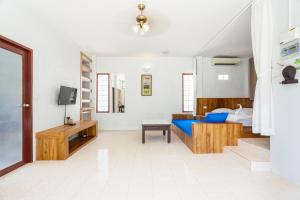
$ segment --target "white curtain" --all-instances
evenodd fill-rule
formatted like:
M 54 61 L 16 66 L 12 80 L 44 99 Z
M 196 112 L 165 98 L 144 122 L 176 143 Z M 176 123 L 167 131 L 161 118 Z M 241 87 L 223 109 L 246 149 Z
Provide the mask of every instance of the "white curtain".
M 253 112 L 253 122 L 252 126 L 254 133 L 259 133 L 262 135 L 273 135 L 274 133 L 273 119 L 272 82 L 272 41 L 273 43 L 272 34 L 273 30 L 272 23 L 272 0 L 254 0 L 252 6 L 251 26 L 252 34 L 252 42 L 255 67 L 257 74 L 257 82 L 254 101 Z

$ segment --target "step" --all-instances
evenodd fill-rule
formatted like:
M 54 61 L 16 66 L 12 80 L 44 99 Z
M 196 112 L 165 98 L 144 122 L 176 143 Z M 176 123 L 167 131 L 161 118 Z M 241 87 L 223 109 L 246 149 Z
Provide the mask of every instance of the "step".
M 241 137 L 240 142 L 244 144 L 245 142 L 251 144 L 256 145 L 254 146 L 260 147 L 269 151 L 270 149 L 270 138 L 242 138 Z
M 238 139 L 238 146 L 228 146 L 224 147 L 228 150 L 229 150 L 239 157 L 252 171 L 270 171 L 271 169 L 270 152 L 268 148 L 268 143 L 267 139 L 263 138 L 253 138 L 247 139 L 249 138 L 245 139 Z

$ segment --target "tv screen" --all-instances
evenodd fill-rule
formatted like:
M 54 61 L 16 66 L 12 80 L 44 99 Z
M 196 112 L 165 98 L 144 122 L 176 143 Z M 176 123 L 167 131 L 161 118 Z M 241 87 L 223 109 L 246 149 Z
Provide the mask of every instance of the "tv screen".
M 60 90 L 58 102 L 58 105 L 63 105 L 76 104 L 77 89 L 75 88 L 73 88 L 62 86 L 61 85 Z

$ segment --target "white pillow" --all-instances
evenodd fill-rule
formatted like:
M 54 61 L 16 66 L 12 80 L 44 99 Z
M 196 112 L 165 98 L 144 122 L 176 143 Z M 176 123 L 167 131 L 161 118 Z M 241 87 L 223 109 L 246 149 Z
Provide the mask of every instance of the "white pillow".
M 240 109 L 236 109 L 235 111 L 235 114 L 240 115 L 252 116 L 253 114 L 253 108 L 244 108 Z
M 226 113 L 233 114 L 236 112 L 234 110 L 227 108 L 220 108 L 216 109 L 210 112 L 215 113 Z

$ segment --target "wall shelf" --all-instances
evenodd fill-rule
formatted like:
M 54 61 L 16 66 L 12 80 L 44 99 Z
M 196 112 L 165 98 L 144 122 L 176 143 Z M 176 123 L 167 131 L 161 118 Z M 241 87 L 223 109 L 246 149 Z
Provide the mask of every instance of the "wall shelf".
M 84 82 L 92 82 L 92 80 L 91 79 L 84 76 L 81 76 L 81 80 Z
M 92 59 L 82 52 L 81 51 L 80 58 L 80 63 L 81 83 L 80 102 L 81 109 L 80 107 L 80 119 L 83 120 L 91 120 L 92 118 L 92 112 L 94 108 L 92 104 L 92 96 L 93 98 L 92 89 Z
M 82 90 L 80 91 L 84 92 L 88 92 L 91 93 L 92 91 L 92 89 L 84 88 L 82 86 Z
M 90 114 L 92 112 L 90 111 L 83 111 L 80 113 L 85 114 Z
M 81 108 L 82 112 L 89 111 L 91 111 L 95 109 L 92 107 L 83 107 L 85 108 Z
M 90 66 L 82 65 L 82 71 L 85 72 L 89 73 L 92 72 L 92 68 L 91 70 Z
M 88 56 L 82 52 L 81 53 L 81 59 L 83 63 L 90 63 L 88 64 L 92 63 L 92 59 Z
M 81 102 L 84 103 L 91 103 L 91 99 L 82 99 Z

